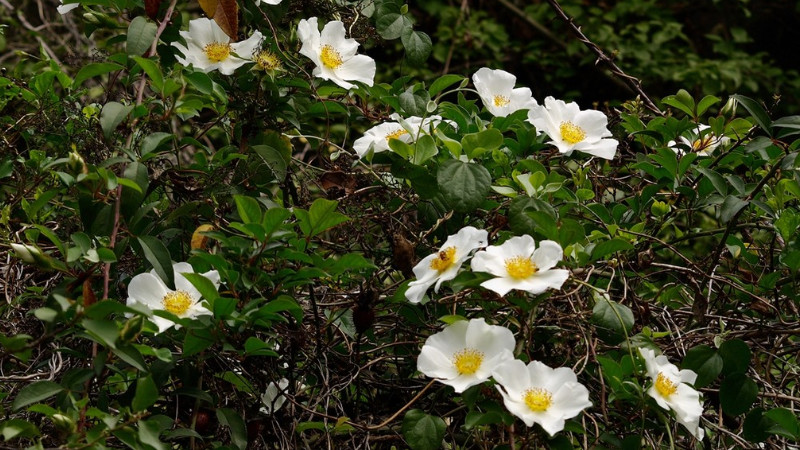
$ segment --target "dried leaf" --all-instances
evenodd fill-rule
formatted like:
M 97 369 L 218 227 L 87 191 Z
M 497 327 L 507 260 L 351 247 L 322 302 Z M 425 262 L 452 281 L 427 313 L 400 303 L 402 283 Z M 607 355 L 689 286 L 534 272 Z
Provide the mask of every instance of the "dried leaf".
M 230 37 L 232 41 L 237 41 L 238 23 L 238 5 L 236 0 L 198 0 L 203 11 L 218 24 L 223 31 Z
M 198 227 L 194 232 L 191 239 L 191 249 L 194 250 L 199 249 L 204 250 L 208 243 L 209 238 L 202 233 L 214 230 L 214 226 L 210 224 L 203 224 Z
M 151 20 L 156 20 L 159 10 L 160 5 L 163 0 L 145 0 L 145 8 L 146 14 Z

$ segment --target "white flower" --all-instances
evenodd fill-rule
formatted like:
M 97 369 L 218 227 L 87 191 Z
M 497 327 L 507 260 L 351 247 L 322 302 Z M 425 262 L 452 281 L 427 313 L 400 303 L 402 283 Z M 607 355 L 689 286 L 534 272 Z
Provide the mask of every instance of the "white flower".
M 551 435 L 563 430 L 566 419 L 577 416 L 582 410 L 591 406 L 588 389 L 577 381 L 576 375 L 570 368 L 564 367 L 553 369 L 538 361 L 532 361 L 527 366 L 521 361 L 516 359 L 505 362 L 494 369 L 492 375 L 499 384 L 496 388 L 502 396 L 507 409 L 522 420 L 529 427 L 537 423 Z
M 486 324 L 484 318 L 456 322 L 448 326 L 442 331 L 428 337 L 419 355 L 417 368 L 422 373 L 454 388 L 455 392 L 460 393 L 470 387 L 484 382 L 491 376 L 492 370 L 505 361 L 512 360 L 515 341 L 512 332 L 505 327 Z
M 557 100 L 552 97 L 546 97 L 544 106 L 538 105 L 531 108 L 528 115 L 528 121 L 534 125 L 538 131 L 546 133 L 550 138 L 549 144 L 555 145 L 561 153 L 568 155 L 575 150 L 605 159 L 613 159 L 616 152 L 618 140 L 608 138 L 613 134 L 607 129 L 608 118 L 602 112 L 594 110 L 581 110 L 575 101 L 568 104 L 561 100 Z
M 212 315 L 211 311 L 200 303 L 201 294 L 182 274 L 195 272 L 190 264 L 182 262 L 173 264 L 174 280 L 177 291 L 170 290 L 155 272 L 155 270 L 137 275 L 132 279 L 128 287 L 128 297 L 127 302 L 129 306 L 137 303 L 145 306 L 152 310 L 165 310 L 180 318 L 193 318 L 203 315 Z M 158 327 L 158 333 L 165 331 L 174 325 L 178 328 L 179 326 L 168 319 L 153 315 L 152 320 Z M 220 281 L 218 272 L 214 270 L 201 274 L 207 278 L 218 288 Z
M 678 421 L 694 436 L 699 440 L 703 439 L 704 431 L 700 426 L 700 418 L 704 412 L 699 392 L 691 387 L 687 383 L 693 384 L 698 376 L 695 372 L 687 369 L 680 370 L 674 365 L 668 362 L 666 356 L 662 355 L 656 356 L 653 350 L 645 348 L 638 348 L 645 361 L 648 376 L 652 379 L 653 383 L 647 392 L 662 408 L 675 411 Z
M 512 237 L 499 246 L 491 246 L 475 254 L 471 262 L 472 271 L 487 272 L 498 277 L 483 282 L 481 286 L 494 291 L 502 296 L 514 289 L 526 291 L 536 295 L 550 288 L 559 289 L 569 276 L 569 271 L 562 269 L 552 269 L 563 257 L 563 250 L 558 243 L 548 240 L 542 241 L 537 249 L 533 238 L 528 235 Z
M 413 303 L 419 303 L 422 299 L 429 287 L 435 283 L 435 289 L 437 293 L 442 282 L 453 279 L 457 274 L 462 264 L 469 256 L 472 251 L 487 244 L 488 232 L 471 226 L 467 226 L 458 231 L 457 234 L 449 236 L 438 252 L 428 256 L 419 262 L 413 269 L 414 274 L 417 279 L 409 284 L 405 294 L 406 298 Z
M 313 72 L 314 76 L 329 80 L 346 89 L 351 89 L 354 85 L 345 80 L 361 82 L 372 87 L 376 69 L 375 61 L 368 56 L 355 54 L 359 45 L 354 39 L 346 39 L 344 24 L 340 21 L 331 21 L 326 24 L 321 33 L 318 29 L 317 17 L 301 20 L 298 25 L 297 33 L 302 45 L 299 52 L 313 61 L 316 66 Z
M 504 117 L 520 109 L 529 109 L 538 105 L 529 88 L 514 88 L 516 81 L 516 76 L 502 70 L 493 70 L 485 67 L 478 70 L 472 77 L 473 82 L 487 110 L 496 117 Z
M 278 411 L 282 407 L 286 400 L 286 398 L 283 394 L 286 390 L 289 384 L 288 379 L 282 378 L 277 384 L 274 382 L 270 382 L 265 391 L 262 395 L 261 398 L 263 405 L 260 409 L 260 411 L 266 414 L 272 414 Z
M 366 131 L 363 136 L 354 142 L 353 148 L 359 156 L 363 158 L 371 148 L 377 153 L 390 150 L 389 141 L 393 139 L 398 139 L 409 144 L 415 142 L 422 132 L 430 134 L 431 128 L 435 128 L 442 120 L 441 116 L 435 115 L 423 118 L 415 116 L 404 119 L 394 112 L 390 117 L 394 121 L 388 121 L 375 126 Z
M 277 5 L 281 3 L 283 1 L 281 0 L 254 0 L 256 6 L 259 6 L 261 2 L 263 2 L 270 5 Z
M 61 5 L 57 7 L 57 9 L 58 13 L 62 15 L 66 14 L 81 5 L 78 3 L 63 4 L 63 0 L 59 0 L 61 4 Z
M 700 156 L 710 156 L 717 147 L 721 145 L 725 145 L 731 140 L 726 136 L 719 137 L 710 132 L 704 132 L 711 127 L 707 125 L 699 124 L 696 131 L 690 132 L 689 137 L 679 136 L 680 142 L 678 143 L 672 140 L 667 143 L 667 146 L 675 152 L 679 156 L 683 155 L 685 151 L 679 144 L 684 145 Z
M 23 244 L 11 243 L 10 245 L 14 250 L 19 258 L 26 263 L 32 264 L 36 262 L 36 257 L 41 255 L 41 251 L 37 247 L 27 244 Z
M 176 59 L 185 66 L 191 65 L 195 68 L 206 73 L 216 70 L 225 75 L 231 75 L 238 68 L 245 64 L 253 62 L 251 58 L 263 39 L 262 33 L 256 31 L 247 39 L 241 42 L 231 43 L 230 38 L 219 26 L 216 22 L 207 18 L 200 18 L 189 21 L 189 31 L 181 31 L 180 34 L 186 42 L 186 46 L 177 42 L 171 44 L 182 53 L 183 57 L 176 55 Z

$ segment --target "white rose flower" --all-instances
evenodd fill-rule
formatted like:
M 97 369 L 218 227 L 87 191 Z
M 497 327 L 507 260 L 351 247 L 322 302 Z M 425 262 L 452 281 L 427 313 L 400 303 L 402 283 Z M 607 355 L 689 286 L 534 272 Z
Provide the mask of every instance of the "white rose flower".
M 253 55 L 260 45 L 263 38 L 262 34 L 256 30 L 248 39 L 240 42 L 231 43 L 230 38 L 219 26 L 216 22 L 207 18 L 200 18 L 189 21 L 189 31 L 181 31 L 180 34 L 186 42 L 186 46 L 175 41 L 171 44 L 182 53 L 183 57 L 176 55 L 176 59 L 184 66 L 192 66 L 196 69 L 206 73 L 216 70 L 225 75 L 232 75 L 237 68 L 252 62 Z
M 441 116 L 435 115 L 423 118 L 416 116 L 403 119 L 399 114 L 395 113 L 389 117 L 394 121 L 388 121 L 375 126 L 366 131 L 363 136 L 354 142 L 353 148 L 362 159 L 372 147 L 374 153 L 384 152 L 390 150 L 389 141 L 393 139 L 398 139 L 409 144 L 415 142 L 422 133 L 430 134 L 431 128 L 435 128 L 442 120 Z
M 372 86 L 376 70 L 375 60 L 365 55 L 357 55 L 356 52 L 359 45 L 354 39 L 346 39 L 344 24 L 340 21 L 327 22 L 320 34 L 316 16 L 309 19 L 302 19 L 298 25 L 297 33 L 302 45 L 299 52 L 313 61 L 316 66 L 312 75 L 323 79 L 332 81 L 343 88 L 349 89 L 355 86 L 346 80 L 362 82 L 368 86 Z
M 515 342 L 512 332 L 505 327 L 489 325 L 482 318 L 465 321 L 459 321 L 448 326 L 442 331 L 427 338 L 418 358 L 418 370 L 422 373 L 454 388 L 456 393 L 460 393 L 470 387 L 484 382 L 490 377 L 492 372 L 499 364 L 512 359 Z
M 472 79 L 484 105 L 491 114 L 498 117 L 504 117 L 520 109 L 529 109 L 538 105 L 529 88 L 514 88 L 516 81 L 516 76 L 502 70 L 493 70 L 485 67 L 480 69 L 473 75 Z
M 568 104 L 561 100 L 557 100 L 552 97 L 546 97 L 544 106 L 538 105 L 531 108 L 528 115 L 528 121 L 536 127 L 537 131 L 546 133 L 552 139 L 548 143 L 556 146 L 560 153 L 568 155 L 575 150 L 605 159 L 613 159 L 616 153 L 618 141 L 609 137 L 613 134 L 607 129 L 608 120 L 606 115 L 599 111 L 593 110 L 581 110 L 575 101 Z
M 704 431 L 700 426 L 700 418 L 703 413 L 703 405 L 701 401 L 699 392 L 691 387 L 687 383 L 694 384 L 698 375 L 693 371 L 686 369 L 680 370 L 663 355 L 656 356 L 653 350 L 645 348 L 639 348 L 639 352 L 645 361 L 647 372 L 653 383 L 647 392 L 662 408 L 674 411 L 678 420 L 697 440 L 702 440 L 704 436 Z
M 569 270 L 553 269 L 563 257 L 563 250 L 558 243 L 549 240 L 541 241 L 538 250 L 533 239 L 530 235 L 514 236 L 499 246 L 488 246 L 486 250 L 477 252 L 473 257 L 471 265 L 473 271 L 487 272 L 497 277 L 484 282 L 480 285 L 503 296 L 513 289 L 525 291 L 534 294 L 538 294 L 550 289 L 560 289 L 569 276 Z
M 667 143 L 667 146 L 675 152 L 678 156 L 682 156 L 686 150 L 678 145 L 683 144 L 694 152 L 699 156 L 709 156 L 713 153 L 715 149 L 721 145 L 726 145 L 731 139 L 725 136 L 719 137 L 710 132 L 705 132 L 711 128 L 707 125 L 699 124 L 696 131 L 689 134 L 689 137 L 679 136 L 680 143 L 672 140 Z
M 167 311 L 180 318 L 193 318 L 203 315 L 212 315 L 211 311 L 205 306 L 201 304 L 202 297 L 199 291 L 181 274 L 186 273 L 194 273 L 192 266 L 185 262 L 173 263 L 174 279 L 176 290 L 169 289 L 164 281 L 154 271 L 138 274 L 129 282 L 127 305 L 132 305 L 137 303 L 145 306 L 152 310 L 162 310 Z M 152 315 L 151 319 L 158 327 L 158 333 L 162 333 L 174 325 L 179 329 L 179 325 L 168 319 Z M 201 274 L 218 288 L 220 281 L 219 273 L 215 270 Z
M 470 255 L 472 251 L 487 244 L 488 232 L 471 226 L 467 226 L 458 231 L 457 234 L 449 236 L 438 252 L 430 255 L 420 261 L 413 269 L 416 280 L 410 283 L 405 293 L 406 298 L 413 303 L 419 303 L 431 285 L 435 285 L 435 293 L 439 290 L 441 283 L 455 278 L 462 264 Z
M 532 361 L 527 366 L 521 361 L 516 359 L 505 362 L 494 369 L 492 376 L 500 384 L 496 387 L 502 396 L 507 409 L 522 420 L 529 427 L 537 423 L 551 435 L 563 430 L 566 419 L 577 416 L 582 410 L 591 406 L 588 389 L 577 381 L 576 374 L 569 368 L 564 367 L 553 369 L 538 361 Z

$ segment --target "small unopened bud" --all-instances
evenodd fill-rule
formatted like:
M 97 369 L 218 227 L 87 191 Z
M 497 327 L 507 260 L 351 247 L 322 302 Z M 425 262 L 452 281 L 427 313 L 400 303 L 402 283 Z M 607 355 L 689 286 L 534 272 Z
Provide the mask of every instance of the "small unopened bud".
M 719 114 L 729 120 L 733 119 L 735 117 L 738 103 L 735 99 L 731 97 L 727 101 L 721 110 Z
M 95 24 L 99 24 L 100 20 L 97 18 L 95 14 L 91 12 L 83 13 L 83 17 L 87 22 Z
M 74 150 L 69 153 L 68 162 L 68 168 L 75 173 L 79 173 L 88 174 L 88 169 L 84 160 L 80 154 Z
M 61 414 L 57 413 L 50 416 L 56 429 L 65 434 L 74 433 L 76 430 L 76 424 L 74 420 L 68 416 Z
M 53 267 L 50 257 L 42 253 L 40 249 L 32 245 L 24 244 L 18 244 L 12 243 L 11 246 L 16 252 L 18 257 L 28 264 L 34 264 L 45 269 L 49 269 Z

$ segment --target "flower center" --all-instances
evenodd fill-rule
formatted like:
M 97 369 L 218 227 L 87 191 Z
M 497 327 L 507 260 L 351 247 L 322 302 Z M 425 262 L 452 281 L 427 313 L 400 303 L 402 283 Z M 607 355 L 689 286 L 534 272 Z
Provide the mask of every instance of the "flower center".
M 255 62 L 263 69 L 267 71 L 272 71 L 276 69 L 280 66 L 280 60 L 273 53 L 268 50 L 263 50 L 257 54 L 255 58 Z
M 220 62 L 226 60 L 230 56 L 231 50 L 231 46 L 229 43 L 213 42 L 208 44 L 204 47 L 204 51 L 209 60 L 215 63 Z
M 162 302 L 165 310 L 177 316 L 183 316 L 192 304 L 194 302 L 188 292 L 179 290 L 178 291 L 170 292 L 163 297 Z
M 343 63 L 341 56 L 331 45 L 327 44 L 322 47 L 320 54 L 320 59 L 324 66 L 330 69 L 335 69 L 342 65 Z
M 431 261 L 430 266 L 433 269 L 441 273 L 450 268 L 454 263 L 455 259 L 456 247 L 447 247 L 439 252 L 437 256 Z
M 542 388 L 532 388 L 525 391 L 523 396 L 523 400 L 530 410 L 536 412 L 544 412 L 552 405 L 552 394 L 548 391 Z
M 655 387 L 657 391 L 661 396 L 666 398 L 673 394 L 677 391 L 678 385 L 672 381 L 666 376 L 661 371 L 657 377 L 655 383 Z
M 518 279 L 524 279 L 529 277 L 534 274 L 539 270 L 535 263 L 529 258 L 517 256 L 512 258 L 505 260 L 505 267 L 508 274 L 511 278 Z
M 713 137 L 711 134 L 704 136 L 697 139 L 692 142 L 692 149 L 695 151 L 701 151 L 706 149 L 711 146 Z
M 466 348 L 454 354 L 453 358 L 453 362 L 460 375 L 473 375 L 481 366 L 484 357 L 483 353 L 472 348 Z
M 497 107 L 502 107 L 507 106 L 510 102 L 510 101 L 509 97 L 504 96 L 500 95 L 495 95 L 493 99 L 494 106 Z
M 386 135 L 386 140 L 387 142 L 393 139 L 397 139 L 401 136 L 408 134 L 408 131 L 402 128 L 399 129 L 390 133 Z
M 560 132 L 563 140 L 568 143 L 573 145 L 584 140 L 586 136 L 585 130 L 569 121 L 561 122 L 560 128 Z

